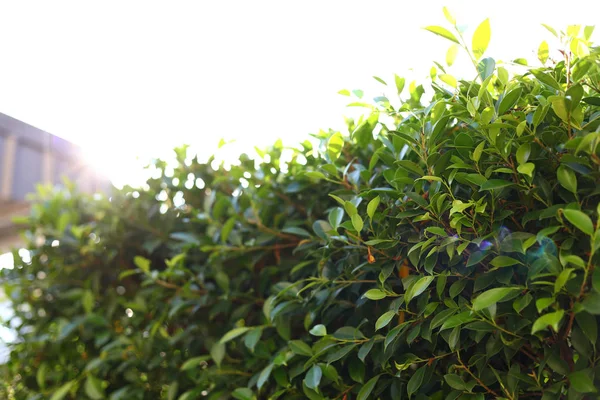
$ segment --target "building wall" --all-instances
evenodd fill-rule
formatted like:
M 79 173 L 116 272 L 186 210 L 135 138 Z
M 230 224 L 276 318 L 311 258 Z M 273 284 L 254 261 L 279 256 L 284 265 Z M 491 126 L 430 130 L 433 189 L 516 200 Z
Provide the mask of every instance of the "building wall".
M 98 192 L 107 192 L 110 187 L 109 181 L 101 176 L 86 163 L 79 147 L 63 139 L 11 117 L 0 113 L 0 253 L 21 243 L 17 233 L 18 229 L 12 222 L 12 217 L 29 214 L 29 207 L 27 200 L 27 194 L 34 192 L 38 184 L 50 184 L 61 185 L 63 176 L 76 183 L 80 191 L 91 193 Z

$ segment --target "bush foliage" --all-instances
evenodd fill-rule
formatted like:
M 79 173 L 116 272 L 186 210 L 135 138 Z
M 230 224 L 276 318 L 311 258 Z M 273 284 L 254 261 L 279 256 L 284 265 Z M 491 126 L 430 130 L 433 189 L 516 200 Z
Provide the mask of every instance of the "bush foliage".
M 487 20 L 476 29 L 468 46 L 457 28 L 454 33 L 439 26 L 425 28 L 453 42 L 446 61 L 451 65 L 458 45 L 470 56 L 478 74 L 473 80 L 456 80 L 438 63 L 431 74 L 431 99 L 423 102 L 424 86 L 395 77 L 396 100 L 382 96 L 367 104 L 356 90 L 354 103 L 369 111 L 360 121 L 348 120 L 349 135 L 323 131 L 297 148 L 284 148 L 279 142 L 255 159 L 242 155 L 237 166 L 200 162 L 184 148 L 177 150 L 177 165 L 154 162 L 154 176 L 143 189 L 126 188 L 103 200 L 68 191 L 39 194 L 26 227 L 32 259 L 3 272 L 7 293 L 14 304 L 19 337 L 4 368 L 6 397 L 17 399 L 299 399 L 375 399 L 594 398 L 600 383 L 597 317 L 600 312 L 599 233 L 600 165 L 600 51 L 589 44 L 590 27 L 573 27 L 555 34 L 565 44 L 561 60 L 548 59 L 548 45 L 539 46 L 540 68 L 525 67 L 523 59 L 501 64 L 483 56 L 490 36 Z

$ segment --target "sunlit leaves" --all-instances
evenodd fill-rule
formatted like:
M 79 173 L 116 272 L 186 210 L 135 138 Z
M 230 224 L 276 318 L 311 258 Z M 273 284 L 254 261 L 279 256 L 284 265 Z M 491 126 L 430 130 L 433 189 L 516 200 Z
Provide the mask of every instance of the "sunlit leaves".
M 449 40 L 457 44 L 459 44 L 459 42 L 457 38 L 451 32 L 444 28 L 440 26 L 428 26 L 424 28 L 424 29 Z
M 489 19 L 486 19 L 478 26 L 473 34 L 472 43 L 472 50 L 474 55 L 477 60 L 484 54 L 488 47 L 491 36 L 491 29 Z
M 549 49 L 548 44 L 546 41 L 542 41 L 538 49 L 537 54 L 539 61 L 543 64 L 545 64 L 549 56 Z
M 555 332 L 558 332 L 560 323 L 564 315 L 564 310 L 558 310 L 560 311 L 553 312 L 542 316 L 537 319 L 534 323 L 531 330 L 531 335 L 539 331 L 546 329 L 547 327 L 551 327 Z

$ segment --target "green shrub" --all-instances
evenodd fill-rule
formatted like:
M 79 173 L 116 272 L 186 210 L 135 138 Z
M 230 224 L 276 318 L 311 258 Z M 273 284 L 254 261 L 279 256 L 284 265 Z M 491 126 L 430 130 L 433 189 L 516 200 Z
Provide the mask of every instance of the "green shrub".
M 402 101 L 379 97 L 362 120 L 349 121 L 350 136 L 323 131 L 297 149 L 284 149 L 280 142 L 254 160 L 242 155 L 239 165 L 215 168 L 188 155 L 185 148 L 177 150 L 177 165 L 154 162 L 155 175 L 143 189 L 126 188 L 101 201 L 75 192 L 41 193 L 26 224 L 32 259 L 4 272 L 5 288 L 15 306 L 19 337 L 4 368 L 6 397 L 18 399 L 106 398 L 115 399 L 399 399 L 570 398 L 592 398 L 600 382 L 597 316 L 600 312 L 600 274 L 594 270 L 599 261 L 600 137 L 599 50 L 589 45 L 590 27 L 558 33 L 567 47 L 562 61 L 548 61 L 544 44 L 538 55 L 547 66 L 529 70 L 521 60 L 498 67 L 492 58 L 481 59 L 490 36 L 486 21 L 475 32 L 472 46 L 465 46 L 462 36 L 437 27 L 426 28 L 467 49 L 479 73 L 473 81 L 456 80 L 439 65 L 432 77 L 432 100 L 421 102 L 424 87 L 395 76 L 396 89 Z

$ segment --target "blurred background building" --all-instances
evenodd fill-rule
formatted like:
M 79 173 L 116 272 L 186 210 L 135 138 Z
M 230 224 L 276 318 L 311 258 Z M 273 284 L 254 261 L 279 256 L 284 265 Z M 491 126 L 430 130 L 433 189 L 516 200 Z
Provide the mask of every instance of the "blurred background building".
M 106 190 L 109 186 L 108 180 L 100 176 L 84 159 L 80 148 L 70 142 L 4 114 L 0 114 L 0 254 L 21 244 L 17 226 L 12 221 L 14 217 L 29 214 L 29 205 L 26 198 L 28 194 L 34 192 L 38 184 L 60 185 L 65 177 L 74 182 L 80 191 L 91 193 Z
M 13 256 L 10 251 L 23 245 L 18 226 L 13 222 L 14 217 L 29 215 L 30 206 L 27 200 L 28 194 L 34 192 L 38 184 L 61 185 L 65 177 L 76 184 L 80 191 L 91 193 L 108 190 L 110 182 L 98 174 L 84 159 L 80 148 L 72 143 L 4 114 L 0 113 L 0 269 L 13 267 Z M 0 363 L 4 361 L 8 353 L 4 343 L 16 339 L 10 328 L 0 326 Z M 9 319 L 12 313 L 5 296 L 0 278 L 0 322 Z M 29 253 L 22 249 L 19 253 L 25 259 Z

